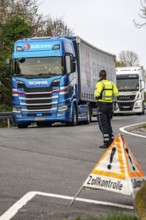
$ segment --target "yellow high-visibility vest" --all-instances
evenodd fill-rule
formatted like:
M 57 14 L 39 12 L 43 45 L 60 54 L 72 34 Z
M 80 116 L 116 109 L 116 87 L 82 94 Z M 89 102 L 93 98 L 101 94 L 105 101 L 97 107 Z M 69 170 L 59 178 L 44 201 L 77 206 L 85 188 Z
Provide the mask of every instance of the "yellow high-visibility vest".
M 96 90 L 95 88 L 94 96 L 98 101 L 99 102 L 107 102 L 111 103 L 113 102 L 115 97 L 119 96 L 118 88 L 117 87 L 114 82 L 110 81 L 106 79 L 100 81 L 98 81 L 96 85 Z

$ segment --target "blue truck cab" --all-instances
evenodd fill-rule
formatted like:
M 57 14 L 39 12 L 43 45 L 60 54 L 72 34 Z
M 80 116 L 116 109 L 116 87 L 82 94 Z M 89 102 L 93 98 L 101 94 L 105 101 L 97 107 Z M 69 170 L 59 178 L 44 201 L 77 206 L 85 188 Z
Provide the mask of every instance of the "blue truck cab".
M 76 38 L 74 37 L 41 37 L 39 38 L 29 38 L 16 41 L 14 45 L 14 50 L 12 55 L 12 59 L 7 60 L 6 69 L 7 67 L 7 73 L 12 74 L 12 97 L 13 117 L 13 121 L 17 124 L 18 128 L 27 128 L 30 124 L 35 123 L 40 127 L 45 126 L 51 126 L 52 123 L 59 122 L 65 123 L 68 125 L 75 125 L 82 121 L 89 123 L 90 119 L 89 107 L 88 103 L 80 101 L 80 94 L 78 74 L 78 64 Z

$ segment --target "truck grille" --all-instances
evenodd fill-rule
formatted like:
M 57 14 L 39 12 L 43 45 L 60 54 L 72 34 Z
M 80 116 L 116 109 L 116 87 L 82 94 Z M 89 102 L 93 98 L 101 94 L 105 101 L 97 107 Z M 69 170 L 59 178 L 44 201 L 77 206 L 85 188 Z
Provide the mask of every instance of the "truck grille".
M 117 97 L 117 100 L 120 101 L 128 101 L 126 100 L 130 101 L 131 99 L 131 101 L 135 99 L 135 95 L 119 95 L 121 96 Z
M 44 101 L 48 103 L 51 103 L 52 101 L 52 89 L 53 91 L 52 87 L 48 87 L 50 88 L 40 88 L 30 89 L 26 88 L 24 89 L 26 96 L 25 94 L 26 98 L 26 102 L 27 104 L 31 104 L 44 103 Z
M 27 88 L 24 84 L 21 83 L 21 86 L 19 88 L 21 87 L 21 92 L 24 88 L 24 95 L 19 97 L 21 102 L 21 104 L 23 111 L 29 111 L 27 112 L 31 111 L 29 112 L 35 111 L 39 112 L 43 111 L 45 112 L 50 110 L 51 109 L 55 109 L 57 108 L 58 98 L 58 93 L 55 93 L 53 96 L 53 86 L 51 85 L 50 87 L 44 88 Z M 59 83 L 54 86 L 58 85 L 59 87 Z M 22 86 L 22 84 L 23 85 L 23 89 Z

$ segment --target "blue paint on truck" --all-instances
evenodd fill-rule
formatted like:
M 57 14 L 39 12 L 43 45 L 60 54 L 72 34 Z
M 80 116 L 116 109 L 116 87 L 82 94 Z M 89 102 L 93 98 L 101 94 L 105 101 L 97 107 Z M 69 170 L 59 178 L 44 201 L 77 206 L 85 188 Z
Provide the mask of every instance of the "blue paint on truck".
M 81 122 L 89 123 L 93 115 L 93 109 L 96 109 L 96 102 L 93 96 L 95 85 L 98 78 L 94 70 L 98 71 L 102 68 L 113 70 L 114 73 L 114 62 L 115 56 L 102 51 L 95 48 L 84 41 L 77 37 L 42 37 L 40 38 L 28 38 L 19 40 L 15 42 L 12 57 L 12 63 L 8 59 L 7 64 L 7 72 L 12 72 L 12 94 L 13 119 L 19 128 L 25 128 L 32 123 L 36 122 L 38 126 L 49 126 L 53 123 L 58 122 L 66 123 L 68 125 L 75 125 Z M 109 58 L 107 62 L 99 62 L 94 58 L 96 53 L 97 57 L 102 55 L 102 60 Z M 12 71 L 10 67 L 12 65 Z

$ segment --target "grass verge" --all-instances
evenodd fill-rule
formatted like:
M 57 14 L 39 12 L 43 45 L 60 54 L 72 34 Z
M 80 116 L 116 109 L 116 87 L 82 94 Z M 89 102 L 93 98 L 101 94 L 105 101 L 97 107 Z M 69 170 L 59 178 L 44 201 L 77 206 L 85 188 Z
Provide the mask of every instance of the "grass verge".
M 116 215 L 112 216 L 113 215 L 106 217 L 91 217 L 86 219 L 80 218 L 82 217 L 78 217 L 74 220 L 139 220 L 137 218 L 133 216 L 121 215 Z

